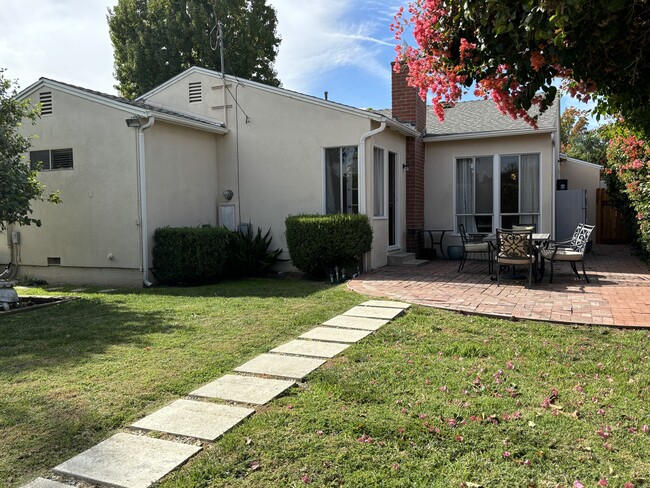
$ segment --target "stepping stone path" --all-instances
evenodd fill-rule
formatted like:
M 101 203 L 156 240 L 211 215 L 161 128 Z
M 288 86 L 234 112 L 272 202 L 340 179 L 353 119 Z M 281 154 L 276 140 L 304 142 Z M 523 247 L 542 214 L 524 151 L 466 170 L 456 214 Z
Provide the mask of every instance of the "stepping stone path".
M 255 412 L 246 405 L 263 405 L 275 398 L 333 357 L 401 314 L 409 307 L 408 303 L 372 300 L 363 303 L 288 342 L 254 358 L 234 370 L 237 374 L 227 374 L 193 391 L 189 395 L 203 400 L 179 399 L 131 425 L 132 429 L 168 433 L 198 444 L 202 441 L 212 442 Z M 121 488 L 145 488 L 158 481 L 203 449 L 199 445 L 122 432 L 116 434 L 84 452 L 55 467 L 52 472 L 71 482 L 82 481 Z M 68 488 L 73 485 L 38 477 L 23 488 Z M 213 400 L 240 403 L 241 406 L 213 402 Z

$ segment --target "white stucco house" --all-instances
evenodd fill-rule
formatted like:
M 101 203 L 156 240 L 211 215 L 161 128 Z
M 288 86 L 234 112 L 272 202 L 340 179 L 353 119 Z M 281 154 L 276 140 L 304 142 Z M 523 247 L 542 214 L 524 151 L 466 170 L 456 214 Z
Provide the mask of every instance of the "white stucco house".
M 274 247 L 285 249 L 282 257 L 288 258 L 284 236 L 284 219 L 291 214 L 351 212 L 368 214 L 374 233 L 372 251 L 363 259 L 366 270 L 386 265 L 390 252 L 419 250 L 423 241 L 415 229 L 452 229 L 450 244 L 461 221 L 470 230 L 486 231 L 520 222 L 535 222 L 540 230 L 554 233 L 556 181 L 575 164 L 559 157 L 559 111 L 556 106 L 541 118 L 538 131 L 500 114 L 490 102 L 462 102 L 446 111 L 446 123 L 440 123 L 399 73 L 393 75 L 393 109 L 384 111 L 363 110 L 195 67 L 189 69 L 133 101 L 43 78 L 18 95 L 42 103 L 42 115 L 34 127 L 26 123 L 20 130 L 37 135 L 27 160 L 44 162 L 39 179 L 50 190 L 59 190 L 64 203 L 58 205 L 36 202 L 33 213 L 44 225 L 11 228 L 0 239 L 0 263 L 16 262 L 20 274 L 45 279 L 53 283 L 89 283 L 138 286 L 154 281 L 150 272 L 153 230 L 162 226 L 227 225 L 230 229 L 246 223 L 272 231 Z

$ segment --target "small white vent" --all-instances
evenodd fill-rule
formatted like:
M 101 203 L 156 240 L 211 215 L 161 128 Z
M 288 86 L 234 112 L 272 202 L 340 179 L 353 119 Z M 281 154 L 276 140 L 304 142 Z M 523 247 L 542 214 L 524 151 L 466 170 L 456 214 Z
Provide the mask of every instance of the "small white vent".
M 41 106 L 41 115 L 50 115 L 53 113 L 52 94 L 51 92 L 39 92 L 39 99 Z
M 189 103 L 202 103 L 202 82 L 189 82 Z

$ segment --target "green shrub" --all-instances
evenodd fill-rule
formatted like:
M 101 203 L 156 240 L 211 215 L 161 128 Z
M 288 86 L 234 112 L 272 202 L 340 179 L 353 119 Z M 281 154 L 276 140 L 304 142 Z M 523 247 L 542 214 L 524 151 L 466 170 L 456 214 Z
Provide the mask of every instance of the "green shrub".
M 164 284 L 202 284 L 215 282 L 223 277 L 225 265 L 228 257 L 228 237 L 230 232 L 226 228 L 206 227 L 166 227 L 156 229 L 154 233 L 153 264 L 154 274 L 159 281 Z
M 353 214 L 337 214 L 333 215 L 306 215 L 290 216 L 285 220 L 287 246 L 294 266 L 315 278 L 322 278 L 328 275 L 335 267 L 355 270 L 359 266 L 362 255 L 371 250 L 372 238 L 372 229 L 366 216 Z
M 272 240 L 270 228 L 263 237 L 258 226 L 257 233 L 237 231 L 229 233 L 229 256 L 227 265 L 228 271 L 228 275 L 232 277 L 244 277 L 265 275 L 276 262 L 281 251 L 283 250 L 279 249 L 268 251 Z

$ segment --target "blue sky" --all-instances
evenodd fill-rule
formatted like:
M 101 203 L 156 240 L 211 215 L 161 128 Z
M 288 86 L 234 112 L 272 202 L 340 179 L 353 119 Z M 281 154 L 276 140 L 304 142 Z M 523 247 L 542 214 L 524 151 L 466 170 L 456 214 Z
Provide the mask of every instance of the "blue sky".
M 385 108 L 390 106 L 390 63 L 394 58 L 394 40 L 389 28 L 394 14 L 407 1 L 393 0 L 267 0 L 278 12 L 278 33 L 283 37 L 275 67 L 285 88 L 320 97 L 328 90 L 330 100 L 358 107 Z M 109 93 L 114 93 L 113 57 L 106 19 L 107 8 L 114 6 L 118 0 L 0 0 L 0 67 L 6 68 L 5 76 L 18 80 L 21 88 L 25 88 L 43 76 Z

